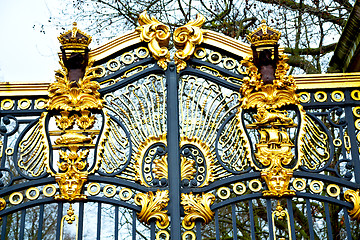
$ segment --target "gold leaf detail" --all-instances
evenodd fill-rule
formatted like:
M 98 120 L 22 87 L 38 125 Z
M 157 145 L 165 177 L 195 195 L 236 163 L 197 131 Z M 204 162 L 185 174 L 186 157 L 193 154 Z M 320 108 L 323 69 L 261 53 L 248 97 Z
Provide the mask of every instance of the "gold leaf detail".
M 92 113 L 91 112 L 87 110 L 82 110 L 84 111 L 80 111 L 81 115 L 81 117 L 77 117 L 76 122 L 78 126 L 82 129 L 87 129 L 92 127 L 95 122 L 95 117 L 94 115 L 90 116 L 88 115 Z
M 203 42 L 203 36 L 204 30 L 200 29 L 206 20 L 204 16 L 198 13 L 196 20 L 192 20 L 183 26 L 177 28 L 174 32 L 174 43 L 177 50 L 174 59 L 177 66 L 177 70 L 178 72 L 186 67 L 186 62 L 192 55 L 194 53 L 195 47 Z
M 65 130 L 72 127 L 74 123 L 75 117 L 76 116 L 73 116 L 69 117 L 70 113 L 71 112 L 65 111 L 61 111 L 61 116 L 60 118 L 56 116 L 55 117 L 56 124 L 60 129 Z
M 198 193 L 195 197 L 193 193 L 186 194 L 182 193 L 181 196 L 181 204 L 183 205 L 184 209 L 185 216 L 182 222 L 183 227 L 188 230 L 193 228 L 195 225 L 195 221 L 198 219 L 202 220 L 204 224 L 208 223 L 212 220 L 214 216 L 214 212 L 210 208 L 211 204 L 213 204 L 215 200 L 215 196 L 211 193 L 204 193 L 200 196 Z
M 141 41 L 148 43 L 148 47 L 154 58 L 158 61 L 158 65 L 165 70 L 167 69 L 167 64 L 170 60 L 170 54 L 168 48 L 170 38 L 170 34 L 169 27 L 160 22 L 154 17 L 150 18 L 146 11 L 143 11 L 140 15 L 138 19 L 140 26 L 136 28 L 136 31 L 140 32 L 140 37 Z
M 350 189 L 346 191 L 345 190 L 344 196 L 345 200 L 354 204 L 354 206 L 352 210 L 348 210 L 348 212 L 352 219 L 355 220 L 360 221 L 360 200 L 359 189 L 356 190 L 356 191 Z
M 156 220 L 156 224 L 160 229 L 164 229 L 168 227 L 169 223 L 169 219 L 167 214 L 167 210 L 163 210 L 167 205 L 169 201 L 168 190 L 161 191 L 157 190 L 155 197 L 153 192 L 141 193 L 136 194 L 134 200 L 136 204 L 142 207 L 141 211 L 137 215 L 140 221 L 144 223 L 149 224 L 151 219 Z

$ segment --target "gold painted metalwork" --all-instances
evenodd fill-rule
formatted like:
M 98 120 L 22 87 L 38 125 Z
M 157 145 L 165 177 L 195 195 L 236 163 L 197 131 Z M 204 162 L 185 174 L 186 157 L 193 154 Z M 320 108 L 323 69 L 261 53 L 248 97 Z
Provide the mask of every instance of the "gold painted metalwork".
M 5 99 L 1 101 L 1 109 L 5 110 L 9 110 L 13 108 L 14 104 L 14 101 L 10 99 Z
M 341 91 L 333 91 L 331 94 L 331 96 L 332 100 L 336 102 L 340 102 L 344 100 L 345 96 L 343 92 Z M 339 97 L 336 96 L 338 95 Z
M 130 200 L 132 198 L 133 194 L 132 190 L 128 188 L 122 188 L 119 193 L 119 196 L 121 200 L 126 201 Z M 127 197 L 126 195 L 127 193 Z
M 163 209 L 168 205 L 169 199 L 168 194 L 168 190 L 161 191 L 157 190 L 155 196 L 153 192 L 141 193 L 136 194 L 134 199 L 134 203 L 142 207 L 141 211 L 137 215 L 139 220 L 144 223 L 149 224 L 151 220 L 156 220 L 156 225 L 161 229 L 166 229 L 169 225 L 169 219 L 167 214 L 167 210 Z
M 208 224 L 214 216 L 214 212 L 209 207 L 215 202 L 215 196 L 211 193 L 204 193 L 200 196 L 198 193 L 196 196 L 192 193 L 187 194 L 183 193 L 181 195 L 181 204 L 184 208 L 185 217 L 182 222 L 182 226 L 187 230 L 192 229 L 195 225 L 195 221 L 198 219 L 202 220 L 204 224 Z
M 262 184 L 258 179 L 254 179 L 250 181 L 249 184 L 249 189 L 254 192 L 257 192 L 261 190 L 262 188 Z M 257 184 L 257 187 L 254 187 L 254 184 Z
M 360 99 L 360 91 L 358 90 L 353 90 L 351 93 L 351 98 L 354 100 L 359 101 Z
M 356 119 L 354 124 L 356 129 L 360 130 L 360 119 Z
M 327 93 L 323 91 L 319 91 L 315 93 L 314 96 L 315 100 L 319 102 L 325 102 L 327 99 Z
M 236 60 L 232 58 L 226 58 L 223 60 L 223 64 L 224 68 L 228 69 L 230 70 L 235 68 L 236 66 Z
M 6 202 L 5 199 L 1 198 L 0 199 L 0 211 L 4 210 L 6 206 Z M 0 222 L 2 220 L 1 216 L 0 218 Z
M 310 93 L 306 92 L 300 92 L 299 95 L 299 101 L 302 103 L 306 103 L 310 101 L 311 97 L 310 98 Z
M 95 196 L 93 195 L 98 195 L 100 193 L 101 189 L 101 187 L 99 183 L 91 182 L 93 183 L 88 184 L 87 189 L 87 191 L 90 195 Z M 91 190 L 94 188 L 95 186 L 95 190 Z
M 230 189 L 226 187 L 220 187 L 217 191 L 217 195 L 220 199 L 224 200 L 229 198 L 230 196 Z M 225 192 L 225 194 L 222 193 Z
M 170 239 L 170 235 L 168 231 L 164 230 L 161 230 L 157 232 L 156 236 L 156 240 L 165 239 L 163 240 L 168 240 Z
M 246 191 L 246 185 L 244 183 L 240 182 L 236 183 L 233 186 L 233 190 L 235 194 L 240 195 L 244 194 Z M 242 190 L 238 190 L 238 187 L 242 188 L 240 189 Z
M 59 186 L 60 194 L 55 196 L 55 199 L 60 200 L 68 200 L 70 201 L 87 199 L 87 196 L 81 193 L 83 185 L 87 181 L 88 171 L 83 171 L 87 165 L 86 158 L 89 152 L 89 149 L 82 150 L 78 150 L 79 147 L 75 145 L 69 145 L 70 152 L 68 153 L 62 150 L 59 151 L 60 157 L 63 161 L 58 163 L 58 167 L 63 172 L 55 174 L 55 179 Z
M 70 113 L 69 111 L 65 111 L 65 110 L 60 112 L 61 116 L 62 117 L 55 116 L 55 121 L 59 129 L 65 130 L 69 128 L 73 127 L 75 118 L 75 115 L 73 115 L 70 117 L 69 118 Z
M 0 139 L 0 159 L 2 157 L 3 151 L 4 145 L 3 147 L 3 143 Z
M 77 28 L 77 24 L 75 21 L 73 24 L 73 28 L 60 35 L 58 38 L 59 41 L 62 45 L 63 47 L 68 49 L 71 48 L 84 48 L 88 47 L 91 41 L 91 37 Z
M 193 55 L 196 45 L 200 44 L 204 41 L 203 34 L 204 30 L 200 29 L 206 20 L 204 16 L 198 13 L 196 20 L 191 20 L 186 24 L 176 29 L 173 36 L 175 46 L 177 50 L 174 57 L 175 63 L 177 67 L 177 72 L 186 68 L 186 61 Z
M 135 58 L 133 54 L 133 53 L 130 52 L 126 52 L 122 54 L 121 57 L 121 61 L 127 65 L 132 64 Z
M 196 240 L 196 236 L 194 232 L 190 231 L 185 231 L 182 236 L 182 240 L 187 240 L 189 239 L 188 236 L 190 236 L 190 239 L 191 240 Z
M 273 235 L 275 238 L 275 240 L 277 239 L 276 231 L 275 218 L 276 218 L 279 220 L 284 220 L 284 218 L 286 218 L 288 231 L 289 240 L 292 240 L 291 229 L 290 218 L 287 210 L 282 207 L 278 201 L 276 208 L 276 209 L 272 214 L 273 231 Z M 280 238 L 279 240 L 286 239 L 284 238 Z
M 28 99 L 25 98 L 18 100 L 18 108 L 22 110 L 28 109 L 31 105 L 31 101 Z
M 54 185 L 50 184 L 49 184 L 45 186 L 44 185 L 43 191 L 43 195 L 47 197 L 51 197 L 55 195 L 56 193 L 56 187 Z M 51 190 L 51 192 L 48 192 L 49 187 Z
M 213 53 L 210 53 L 208 58 L 209 62 L 216 65 L 216 64 L 220 63 L 222 59 L 222 55 L 220 53 L 216 52 L 211 52 Z
M 280 38 L 281 34 L 280 32 L 272 28 L 267 26 L 265 20 L 262 20 L 261 23 L 260 27 L 259 27 L 247 36 L 248 41 L 253 45 L 255 46 L 264 45 L 272 45 L 277 44 Z
M 14 151 L 15 150 L 11 147 L 9 147 L 5 149 L 5 151 L 6 155 L 10 156 L 13 155 Z
M 197 47 L 196 49 L 195 47 L 194 54 L 195 58 L 202 59 L 205 57 L 206 57 L 207 53 L 206 49 L 202 47 Z
M 116 186 L 112 185 L 106 185 L 103 190 L 104 195 L 109 198 L 113 197 L 116 193 Z M 109 194 L 108 189 L 111 189 L 111 191 Z
M 359 189 L 358 189 L 355 191 L 351 189 L 349 189 L 345 191 L 344 195 L 344 199 L 349 202 L 352 202 L 354 205 L 353 209 L 347 211 L 353 220 L 355 220 L 360 221 L 360 200 Z
M 136 49 L 135 52 L 136 56 L 142 59 L 142 58 L 146 58 L 149 54 L 149 50 L 146 48 L 144 47 L 140 47 Z M 143 54 L 139 53 L 142 51 L 146 52 Z
M 333 140 L 333 142 L 334 146 L 339 147 L 343 144 L 342 143 L 341 139 L 337 138 Z
M 295 178 L 297 179 L 294 179 L 292 183 L 293 187 L 296 191 L 303 191 L 306 187 L 306 182 L 305 180 L 300 178 Z M 299 185 L 300 182 L 300 187 Z
M 338 185 L 334 184 L 329 184 L 326 189 L 328 195 L 332 197 L 336 197 L 335 198 L 339 196 L 340 194 L 340 187 Z M 336 190 L 333 193 L 332 189 Z
M 360 118 L 360 106 L 355 107 L 353 108 L 353 112 L 354 116 Z
M 64 239 L 63 238 L 64 226 L 65 220 L 68 224 L 72 224 L 75 220 L 76 224 L 76 235 L 75 240 L 78 240 L 78 225 L 79 219 L 77 215 L 75 213 L 73 207 L 72 209 L 72 204 L 70 204 L 69 208 L 66 215 L 62 217 L 60 229 L 60 240 Z
M 23 200 L 23 194 L 19 192 L 12 192 L 14 193 L 10 194 L 9 198 L 9 202 L 13 205 L 16 205 L 20 204 Z M 17 200 L 14 199 L 17 197 Z
M 139 15 L 139 22 L 140 26 L 136 28 L 136 31 L 140 33 L 140 37 L 141 41 L 148 43 L 148 47 L 153 56 L 157 62 L 159 66 L 165 70 L 167 69 L 167 64 L 170 60 L 170 54 L 168 48 L 167 48 L 169 43 L 170 37 L 169 27 L 160 22 L 154 17 L 150 18 L 145 10 Z
M 349 154 L 351 150 L 351 143 L 350 136 L 346 133 L 348 132 L 345 132 L 344 137 L 344 145 L 347 152 Z
M 49 144 L 46 138 L 45 123 L 45 119 L 48 112 L 43 112 L 37 124 L 24 136 L 19 145 L 20 149 L 20 154 L 19 159 L 17 163 L 20 169 L 23 169 L 33 176 L 36 177 L 41 175 L 45 170 L 49 170 L 48 162 L 49 156 Z
M 113 72 L 114 72 L 120 69 L 121 65 L 119 60 L 115 59 L 112 59 L 108 61 L 106 65 L 109 70 Z M 116 66 L 111 66 L 114 65 Z
M 35 187 L 33 187 L 29 188 L 26 192 L 26 195 L 27 199 L 31 200 L 35 200 L 39 197 L 40 193 L 39 189 Z M 32 190 L 34 193 L 34 194 L 32 197 L 31 194 Z
M 312 180 L 314 181 L 311 181 L 310 185 L 310 189 L 312 192 L 317 194 L 322 192 L 323 190 L 324 185 L 323 182 L 316 180 Z M 318 188 L 315 187 L 317 186 Z

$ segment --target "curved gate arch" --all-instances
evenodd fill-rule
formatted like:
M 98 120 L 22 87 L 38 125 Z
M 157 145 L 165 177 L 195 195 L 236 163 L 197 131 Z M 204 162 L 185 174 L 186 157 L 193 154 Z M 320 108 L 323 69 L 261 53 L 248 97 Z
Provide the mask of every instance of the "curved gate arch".
M 140 25 L 137 29 L 93 50 L 87 49 L 92 38 L 75 27 L 60 36 L 61 50 L 61 69 L 55 72 L 56 81 L 48 86 L 48 91 L 38 91 L 22 96 L 15 90 L 12 95 L 1 97 L 0 201 L 1 239 L 268 239 L 358 239 L 357 230 L 359 215 L 359 122 L 358 76 L 351 75 L 354 88 L 338 88 L 333 83 L 350 78 L 344 75 L 287 76 L 286 57 L 277 43 L 281 33 L 263 24 L 248 36 L 249 45 L 214 32 L 201 29 L 204 19 L 201 15 L 174 31 L 172 40 L 176 48 L 173 58 L 168 48 L 171 34 L 168 27 L 144 12 L 139 18 Z M 324 78 L 330 83 L 320 86 L 317 82 Z

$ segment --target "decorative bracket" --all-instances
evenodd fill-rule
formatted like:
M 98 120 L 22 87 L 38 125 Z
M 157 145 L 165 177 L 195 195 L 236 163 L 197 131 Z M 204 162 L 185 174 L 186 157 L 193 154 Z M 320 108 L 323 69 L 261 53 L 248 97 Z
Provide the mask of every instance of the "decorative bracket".
M 345 200 L 354 204 L 354 206 L 352 210 L 348 210 L 348 212 L 352 219 L 355 220 L 360 221 L 360 190 L 358 189 L 355 191 L 350 189 L 346 191 L 345 190 L 344 196 Z
M 156 220 L 156 225 L 161 229 L 166 229 L 169 225 L 169 219 L 167 214 L 167 210 L 163 210 L 167 205 L 169 201 L 168 190 L 161 191 L 157 190 L 155 196 L 153 192 L 141 193 L 136 194 L 134 200 L 136 204 L 142 207 L 141 212 L 137 214 L 140 221 L 144 223 L 149 224 L 151 220 Z
M 215 202 L 215 196 L 211 193 L 203 193 L 201 197 L 199 194 L 195 196 L 192 192 L 188 194 L 181 193 L 181 204 L 183 205 L 184 209 L 185 216 L 182 222 L 183 227 L 188 230 L 192 229 L 195 225 L 195 221 L 198 219 L 202 220 L 204 224 L 208 224 L 212 220 L 214 216 L 214 212 L 209 207 Z
M 203 41 L 203 32 L 205 32 L 201 28 L 205 21 L 206 20 L 204 16 L 198 13 L 196 20 L 192 20 L 183 26 L 177 28 L 174 32 L 174 37 L 173 35 L 175 47 L 177 48 L 174 59 L 177 66 L 177 72 L 186 68 L 186 61 L 191 57 L 195 50 L 195 46 L 201 44 Z
M 170 62 L 170 54 L 168 48 L 170 38 L 170 34 L 169 27 L 164 24 L 160 22 L 154 17 L 150 18 L 146 11 L 143 11 L 140 15 L 138 19 L 140 26 L 136 28 L 136 31 L 140 32 L 140 37 L 141 41 L 148 43 L 148 47 L 154 58 L 158 61 L 158 65 L 165 70 L 167 69 L 167 63 Z

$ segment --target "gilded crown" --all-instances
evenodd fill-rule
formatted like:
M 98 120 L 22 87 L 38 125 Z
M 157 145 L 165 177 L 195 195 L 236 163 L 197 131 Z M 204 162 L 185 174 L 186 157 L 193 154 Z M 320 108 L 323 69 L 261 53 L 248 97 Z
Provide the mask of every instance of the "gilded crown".
M 58 37 L 58 39 L 61 44 L 65 49 L 71 48 L 80 49 L 78 48 L 83 49 L 87 48 L 91 41 L 91 36 L 88 35 L 77 28 L 77 24 L 75 21 L 73 24 L 73 28 L 62 34 Z
M 262 20 L 260 27 L 259 27 L 247 36 L 247 38 L 250 43 L 255 46 L 268 45 L 273 45 L 277 44 L 278 40 L 280 39 L 281 33 L 278 31 L 272 28 L 267 26 L 265 20 Z

